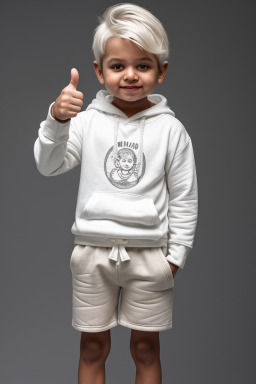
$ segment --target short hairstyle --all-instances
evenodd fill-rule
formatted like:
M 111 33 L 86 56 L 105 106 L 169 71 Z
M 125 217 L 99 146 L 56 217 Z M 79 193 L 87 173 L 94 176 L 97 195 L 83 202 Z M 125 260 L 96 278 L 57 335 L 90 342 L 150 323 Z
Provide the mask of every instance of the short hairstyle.
M 92 47 L 95 59 L 102 68 L 102 61 L 105 51 L 106 43 L 108 39 L 115 36 L 131 40 L 142 49 L 157 56 L 160 67 L 167 58 L 169 54 L 169 44 L 167 34 L 161 22 L 149 11 L 137 5 L 130 3 L 121 3 L 107 8 L 99 18 L 100 23 L 94 32 L 93 44 Z

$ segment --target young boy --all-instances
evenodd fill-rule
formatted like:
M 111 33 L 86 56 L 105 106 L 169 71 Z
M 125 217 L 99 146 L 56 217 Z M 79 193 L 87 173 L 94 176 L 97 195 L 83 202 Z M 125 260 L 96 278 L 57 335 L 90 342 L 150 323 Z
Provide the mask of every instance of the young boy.
M 198 199 L 196 170 L 191 139 L 184 127 L 167 105 L 167 100 L 161 95 L 152 93 L 156 85 L 162 83 L 167 72 L 168 40 L 161 22 L 148 11 L 133 4 L 119 4 L 106 10 L 95 32 L 93 46 L 95 58 L 94 67 L 98 80 L 107 89 L 99 91 L 87 110 L 80 113 L 83 102 L 83 94 L 77 90 L 79 78 L 78 71 L 72 68 L 70 83 L 50 106 L 46 121 L 41 123 L 34 149 L 35 160 L 39 171 L 46 176 L 58 175 L 80 164 L 81 172 L 75 219 L 72 229 L 75 239 L 75 246 L 70 259 L 73 288 L 73 327 L 82 333 L 78 377 L 79 384 L 105 382 L 105 363 L 110 350 L 110 329 L 119 324 L 131 328 L 131 353 L 136 366 L 136 383 L 157 384 L 161 383 L 159 332 L 172 328 L 172 316 L 174 285 L 174 277 L 179 267 L 183 269 L 188 253 L 192 247 L 197 223 Z M 120 314 L 116 313 L 120 298 Z

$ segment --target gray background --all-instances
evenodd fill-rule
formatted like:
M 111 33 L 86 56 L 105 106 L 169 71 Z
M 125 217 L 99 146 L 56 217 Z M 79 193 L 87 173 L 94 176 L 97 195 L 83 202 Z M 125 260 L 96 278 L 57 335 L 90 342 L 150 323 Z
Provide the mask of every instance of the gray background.
M 155 90 L 167 97 L 168 103 L 185 126 L 192 139 L 195 154 L 199 187 L 199 217 L 194 246 L 183 270 L 176 275 L 173 330 L 160 333 L 163 374 L 163 383 L 251 384 L 255 382 L 255 243 L 255 118 L 255 1 L 185 0 L 137 1 L 151 11 L 162 21 L 169 35 L 171 49 L 168 74 L 163 85 Z M 49 178 L 41 176 L 35 166 L 33 148 L 40 122 L 45 120 L 49 105 L 70 81 L 70 69 L 76 66 L 80 75 L 79 89 L 85 96 L 84 109 L 100 88 L 93 70 L 91 46 L 93 31 L 97 24 L 97 15 L 106 7 L 116 3 L 109 1 L 1 1 L 0 11 L 1 45 L 1 216 L 1 273 L 0 382 L 4 384 L 67 384 L 76 383 L 80 334 L 71 327 L 71 276 L 69 260 L 73 245 L 73 236 L 70 231 L 74 216 L 79 176 L 79 168 L 60 176 Z M 135 369 L 129 353 L 129 328 L 117 327 L 112 330 L 112 350 L 107 362 L 107 383 L 129 384 L 134 382 Z

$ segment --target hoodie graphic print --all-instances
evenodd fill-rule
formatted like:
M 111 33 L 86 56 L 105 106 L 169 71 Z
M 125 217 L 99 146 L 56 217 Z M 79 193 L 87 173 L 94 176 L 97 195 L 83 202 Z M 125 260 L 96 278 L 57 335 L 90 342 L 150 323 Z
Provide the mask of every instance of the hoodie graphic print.
M 167 101 L 162 95 L 152 94 L 147 97 L 155 105 L 128 118 L 123 112 L 112 104 L 113 97 L 106 90 L 101 90 L 85 111 L 81 112 L 74 118 L 63 124 L 56 121 L 50 114 L 51 104 L 45 121 L 41 122 L 34 148 L 34 155 L 38 170 L 45 176 L 59 175 L 79 165 L 81 169 L 75 219 L 71 230 L 75 237 L 75 243 L 94 246 L 112 247 L 114 242 L 123 242 L 128 247 L 168 247 L 167 260 L 183 268 L 188 254 L 192 247 L 197 223 L 198 199 L 196 169 L 191 139 L 181 122 L 175 117 L 174 112 L 167 106 Z
M 109 181 L 116 187 L 122 189 L 132 188 L 139 183 L 145 171 L 146 161 L 143 152 L 143 133 L 145 117 L 141 117 L 140 130 L 140 142 L 124 140 L 118 141 L 118 129 L 119 115 L 115 114 L 114 141 L 114 145 L 110 148 L 105 157 L 104 166 L 105 173 Z
M 144 156 L 143 167 L 142 171 L 139 175 L 140 164 L 137 159 L 137 157 L 134 150 L 130 146 L 132 145 L 124 141 L 123 143 L 122 141 L 118 143 L 119 150 L 115 155 L 113 151 L 113 147 L 111 147 L 107 154 L 105 158 L 104 165 L 105 174 L 110 182 L 116 187 L 122 189 L 127 189 L 137 185 L 143 176 L 145 170 L 146 162 Z M 136 147 L 138 147 L 138 143 L 131 143 Z

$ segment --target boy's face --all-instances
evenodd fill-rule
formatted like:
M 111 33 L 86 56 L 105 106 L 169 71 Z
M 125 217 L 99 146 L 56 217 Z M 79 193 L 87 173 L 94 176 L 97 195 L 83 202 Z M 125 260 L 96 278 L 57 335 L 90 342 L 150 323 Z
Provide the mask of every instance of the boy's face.
M 102 62 L 102 70 L 97 62 L 93 61 L 96 74 L 101 84 L 105 84 L 106 89 L 114 96 L 113 104 L 125 112 L 132 107 L 135 111 L 139 108 L 141 110 L 148 108 L 152 105 L 146 97 L 155 89 L 156 84 L 162 83 L 168 68 L 168 63 L 164 62 L 162 68 L 159 68 L 159 64 L 156 56 L 141 49 L 134 43 L 127 39 L 116 37 L 112 37 L 107 41 L 105 53 Z

